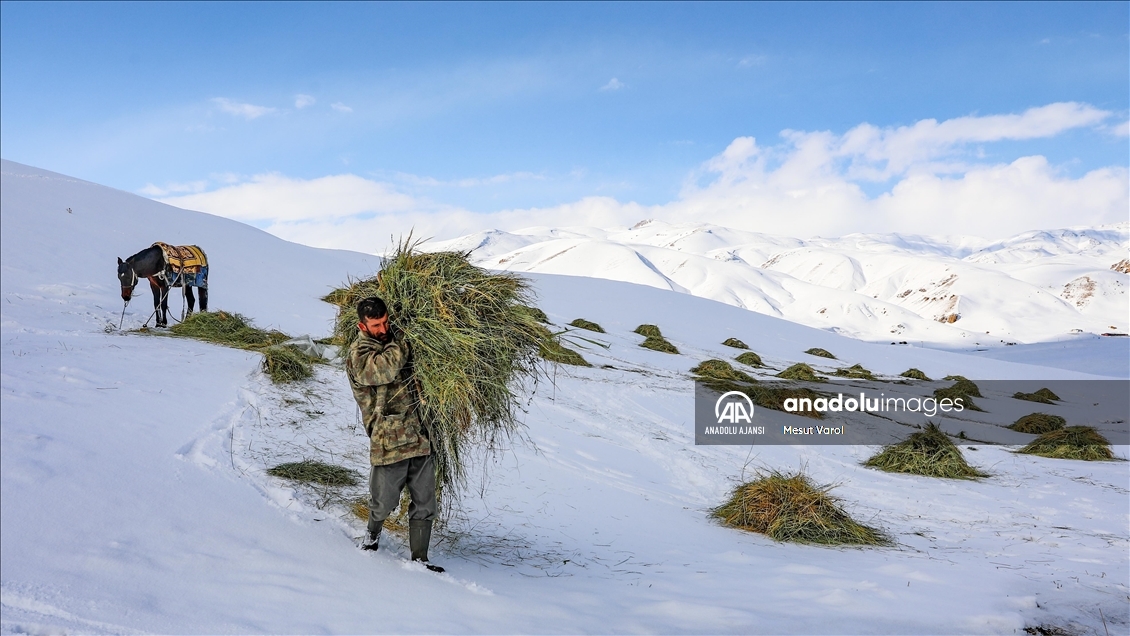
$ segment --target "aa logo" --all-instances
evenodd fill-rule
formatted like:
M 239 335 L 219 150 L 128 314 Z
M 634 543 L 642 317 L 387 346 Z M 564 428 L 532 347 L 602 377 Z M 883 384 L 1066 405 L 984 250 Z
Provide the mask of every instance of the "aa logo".
M 741 391 L 729 391 L 719 397 L 715 405 L 715 416 L 718 424 L 731 424 L 736 425 L 742 423 L 752 424 L 752 418 L 754 411 L 754 406 L 750 398 Z

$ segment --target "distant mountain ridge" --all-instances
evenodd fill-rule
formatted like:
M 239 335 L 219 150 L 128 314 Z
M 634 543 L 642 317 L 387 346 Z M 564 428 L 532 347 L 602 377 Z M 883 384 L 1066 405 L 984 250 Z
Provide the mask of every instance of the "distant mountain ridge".
M 869 341 L 909 341 L 947 346 L 996 346 L 1057 340 L 1081 333 L 1126 332 L 1130 318 L 1130 277 L 1117 266 L 1130 252 L 1130 223 L 1031 231 L 998 241 L 964 236 L 937 237 L 900 234 L 853 234 L 838 238 L 801 239 L 732 229 L 708 224 L 672 224 L 648 220 L 629 228 L 607 230 L 587 227 L 531 228 L 510 232 L 491 230 L 431 244 L 429 248 L 467 250 L 481 266 L 506 270 L 586 276 L 631 282 L 692 294 Z

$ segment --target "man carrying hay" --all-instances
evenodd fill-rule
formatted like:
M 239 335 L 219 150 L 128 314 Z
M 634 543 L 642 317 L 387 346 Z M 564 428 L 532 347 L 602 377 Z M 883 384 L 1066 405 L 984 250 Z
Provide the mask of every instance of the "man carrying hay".
M 357 305 L 359 335 L 348 350 L 345 367 L 370 443 L 371 474 L 370 479 L 370 510 L 367 536 L 361 547 L 366 550 L 377 550 L 384 521 L 399 504 L 401 491 L 407 486 L 410 498 L 409 517 L 409 542 L 412 560 L 422 562 L 430 571 L 443 572 L 441 567 L 428 563 L 428 553 L 433 521 L 437 513 L 435 468 L 427 429 L 420 420 L 410 350 L 404 338 L 394 334 L 389 324 L 389 312 L 383 300 L 375 296 L 361 300 Z

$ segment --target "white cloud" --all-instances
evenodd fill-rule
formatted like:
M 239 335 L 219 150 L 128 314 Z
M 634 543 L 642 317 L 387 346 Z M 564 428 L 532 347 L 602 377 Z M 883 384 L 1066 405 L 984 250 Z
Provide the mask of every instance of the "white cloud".
M 616 78 L 614 76 L 613 78 L 598 90 L 605 91 L 613 91 L 621 89 L 627 85 Z
M 310 95 L 304 94 L 299 94 L 295 96 L 295 108 L 301 110 L 316 103 L 316 98 Z
M 540 180 L 546 180 L 544 175 L 523 171 L 511 173 L 506 173 L 485 177 L 477 177 L 448 180 L 442 180 L 431 177 L 421 176 L 405 173 L 396 173 L 396 180 L 415 186 L 436 187 L 449 187 L 468 188 L 502 184 L 521 181 Z
M 1112 134 L 1119 137 L 1125 137 L 1130 136 L 1130 119 L 1114 126 L 1111 130 Z
M 162 197 L 171 194 L 196 193 L 206 190 L 208 186 L 208 180 L 199 180 L 185 183 L 173 182 L 167 183 L 163 188 L 150 183 L 137 191 L 141 194 L 152 197 Z
M 340 102 L 336 102 L 331 104 L 331 108 L 338 112 L 345 113 L 352 113 L 354 109 Z
M 218 97 L 210 100 L 215 104 L 224 112 L 251 120 L 255 119 L 263 115 L 276 112 L 275 108 L 253 105 L 253 104 L 237 102 L 226 98 Z
M 1088 126 L 1099 129 L 1110 114 L 1083 104 L 1065 103 L 1030 109 L 1020 114 L 961 117 L 944 121 L 924 120 L 908 126 L 881 128 L 865 123 L 844 133 L 784 131 L 779 145 L 761 147 L 753 137 L 740 137 L 690 175 L 677 200 L 662 205 L 644 206 L 607 197 L 587 197 L 567 205 L 477 213 L 399 192 L 397 186 L 347 174 L 302 181 L 271 174 L 226 183 L 216 190 L 168 196 L 172 185 L 146 192 L 170 204 L 261 224 L 277 236 L 312 245 L 375 251 L 386 249 L 391 238 L 415 229 L 417 236 L 447 238 L 485 229 L 513 230 L 531 226 L 628 226 L 643 218 L 714 223 L 742 229 L 797 236 L 837 236 L 854 232 L 895 232 L 925 234 L 961 234 L 1000 238 L 1031 229 L 1123 222 L 1130 207 L 1130 173 L 1125 166 L 1104 167 L 1074 178 L 1060 171 L 1041 156 L 1019 157 L 1008 162 L 986 163 L 977 151 L 981 145 L 1001 140 L 1049 137 L 1069 129 Z M 532 172 L 445 181 L 403 174 L 392 177 L 403 185 L 474 187 L 543 177 Z M 864 189 L 869 182 L 890 180 L 889 191 L 872 197 Z

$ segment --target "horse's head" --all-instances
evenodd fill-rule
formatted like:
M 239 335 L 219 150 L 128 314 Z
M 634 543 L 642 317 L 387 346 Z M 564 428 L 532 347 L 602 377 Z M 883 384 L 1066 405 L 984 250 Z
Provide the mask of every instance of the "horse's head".
M 128 302 L 131 299 L 133 291 L 138 282 L 138 277 L 133 268 L 128 262 L 124 261 L 119 257 L 118 262 L 117 275 L 121 284 L 121 295 L 124 301 Z

